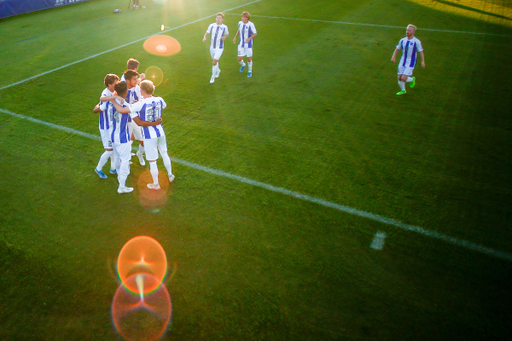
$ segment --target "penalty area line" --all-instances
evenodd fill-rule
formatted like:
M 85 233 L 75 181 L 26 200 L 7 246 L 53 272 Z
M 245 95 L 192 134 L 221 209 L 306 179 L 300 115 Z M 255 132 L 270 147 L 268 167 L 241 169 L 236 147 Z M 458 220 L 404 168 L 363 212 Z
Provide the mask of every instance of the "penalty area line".
M 212 14 L 212 15 L 195 20 L 175 27 L 170 28 L 164 31 L 160 31 L 152 35 L 138 39 L 111 49 L 104 51 L 82 59 L 59 67 L 25 79 L 2 87 L 0 87 L 0 91 L 23 83 L 68 67 L 103 55 L 107 53 L 115 51 L 122 48 L 126 47 L 135 43 L 149 39 L 149 38 L 163 33 L 172 31 L 210 18 L 216 14 Z M 222 11 L 222 12 L 226 12 L 255 3 L 262 1 L 260 0 L 257 0 Z
M 487 247 L 468 241 L 446 235 L 402 222 L 382 216 L 350 207 L 334 203 L 323 199 L 314 197 L 286 189 L 236 175 L 173 157 L 172 161 L 195 169 L 226 178 L 271 191 L 326 207 L 332 208 L 345 213 L 358 216 L 399 228 L 403 230 L 413 232 L 440 240 L 482 253 L 507 260 L 512 262 L 512 254 Z M 100 136 L 87 133 L 41 120 L 18 114 L 5 109 L 0 108 L 0 112 L 17 118 L 26 120 L 78 135 L 96 140 L 101 140 Z M 381 233 L 377 237 L 381 240 L 374 245 L 378 246 L 381 241 L 384 246 L 385 233 Z

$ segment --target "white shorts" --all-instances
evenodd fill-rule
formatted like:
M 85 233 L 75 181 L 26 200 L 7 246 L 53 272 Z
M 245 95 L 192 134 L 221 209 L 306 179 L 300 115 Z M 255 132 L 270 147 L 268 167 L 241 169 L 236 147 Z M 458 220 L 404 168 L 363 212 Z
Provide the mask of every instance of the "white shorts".
M 144 140 L 144 147 L 147 161 L 153 161 L 158 159 L 158 153 L 163 154 L 167 154 L 167 148 L 166 137 L 164 133 L 163 135 L 157 138 L 147 139 Z
M 113 147 L 111 140 L 111 135 L 109 130 L 106 130 L 100 129 L 100 134 L 104 148 L 107 149 L 112 149 Z
M 219 60 L 224 50 L 222 47 L 222 49 L 218 48 L 214 48 L 210 46 L 210 51 L 212 59 L 217 60 Z
M 398 69 L 397 74 L 399 75 L 403 75 L 412 76 L 414 68 L 402 66 L 401 65 L 397 67 L 399 68 Z
M 130 137 L 132 133 L 133 133 L 135 140 L 141 141 L 143 140 L 141 128 L 142 127 L 138 126 L 133 120 L 129 122 L 128 121 L 128 125 L 130 134 Z
M 238 57 L 245 57 L 243 56 L 252 57 L 253 55 L 253 49 L 251 48 L 244 47 L 238 46 Z
M 126 161 L 130 161 L 131 157 L 131 143 L 127 142 L 128 143 L 115 143 L 113 144 L 115 156 L 119 158 L 119 160 Z

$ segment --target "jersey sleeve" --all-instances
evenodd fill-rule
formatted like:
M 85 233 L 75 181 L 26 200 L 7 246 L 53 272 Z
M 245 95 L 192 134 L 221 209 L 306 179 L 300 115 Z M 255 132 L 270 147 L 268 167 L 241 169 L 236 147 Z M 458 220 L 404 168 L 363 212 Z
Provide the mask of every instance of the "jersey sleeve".
M 207 29 L 206 32 L 207 33 L 211 34 L 213 24 L 210 24 Z
M 229 35 L 229 31 L 227 25 L 225 25 L 225 30 L 224 35 Z
M 257 31 L 255 27 L 254 23 L 250 22 L 252 23 L 250 23 L 252 31 L 253 34 L 257 33 Z
M 108 103 L 110 102 L 106 101 L 102 101 L 100 105 L 100 110 L 102 111 L 106 111 Z
M 417 40 L 417 44 L 416 47 L 417 45 L 417 50 L 418 52 L 422 52 L 423 50 L 423 48 L 420 40 Z
M 401 50 L 402 48 L 402 38 L 398 43 L 396 47 L 396 49 Z

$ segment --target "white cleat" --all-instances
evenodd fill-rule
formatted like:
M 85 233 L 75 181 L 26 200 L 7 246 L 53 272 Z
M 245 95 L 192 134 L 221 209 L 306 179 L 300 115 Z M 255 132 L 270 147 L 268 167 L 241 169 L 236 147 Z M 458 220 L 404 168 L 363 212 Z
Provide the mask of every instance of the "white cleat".
M 169 182 L 172 183 L 174 181 L 175 177 L 173 174 L 170 174 L 169 177 Z
M 212 76 L 210 80 L 210 83 L 214 83 L 215 79 L 215 76 Z
M 139 150 L 136 154 L 139 160 L 141 166 L 145 166 L 145 161 L 143 155 Z
M 120 194 L 133 192 L 132 191 L 135 189 L 131 187 L 121 187 L 121 185 L 118 189 L 118 193 Z
M 215 78 L 218 78 L 220 74 L 221 70 L 219 69 L 215 76 Z
M 160 189 L 160 185 L 158 184 L 148 183 L 147 186 L 149 189 L 158 190 Z

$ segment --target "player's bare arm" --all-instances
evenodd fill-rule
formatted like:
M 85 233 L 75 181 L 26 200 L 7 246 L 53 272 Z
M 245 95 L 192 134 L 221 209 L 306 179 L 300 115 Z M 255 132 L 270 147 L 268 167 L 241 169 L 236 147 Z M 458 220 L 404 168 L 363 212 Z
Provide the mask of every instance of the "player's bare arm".
M 253 39 L 256 35 L 257 37 L 257 33 L 254 33 L 254 34 L 247 38 L 245 42 L 248 43 L 249 43 L 251 39 Z
M 420 56 L 422 61 L 421 64 L 422 67 L 425 68 L 425 60 L 423 51 L 419 52 L 419 54 Z
M 135 123 L 140 126 L 153 126 L 158 125 L 162 123 L 162 119 L 160 118 L 155 121 L 156 122 L 151 122 L 145 121 L 141 119 L 138 117 L 134 117 L 132 118 Z
M 399 50 L 397 49 L 396 48 L 392 56 L 391 61 L 391 62 L 395 63 L 396 59 L 396 55 L 398 54 Z

